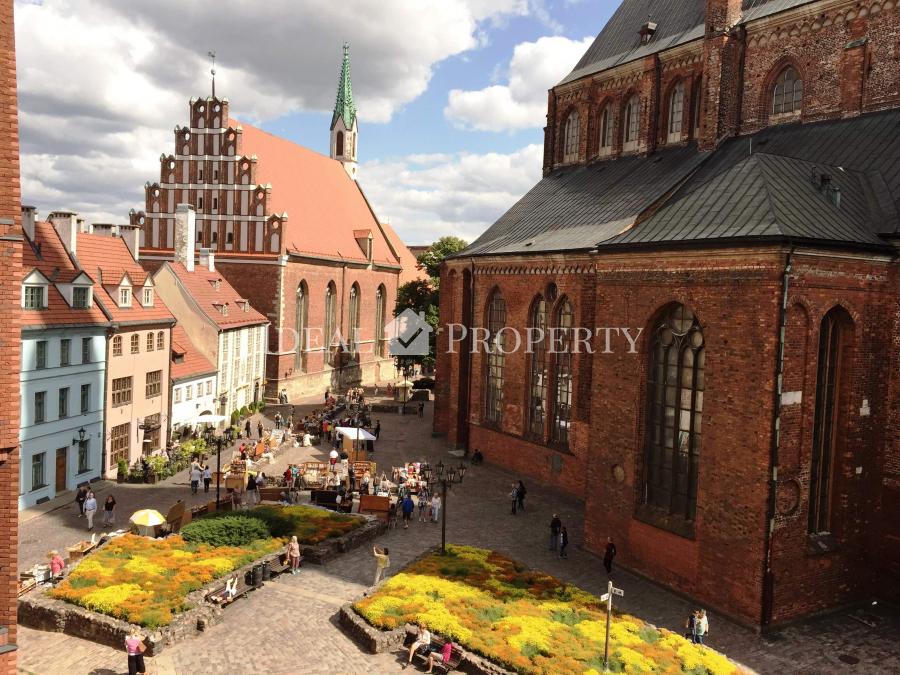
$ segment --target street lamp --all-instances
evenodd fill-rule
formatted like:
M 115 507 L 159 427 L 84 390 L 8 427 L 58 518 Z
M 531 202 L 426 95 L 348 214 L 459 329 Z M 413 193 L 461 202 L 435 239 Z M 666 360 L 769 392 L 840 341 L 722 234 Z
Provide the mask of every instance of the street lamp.
M 467 471 L 467 467 L 462 463 L 460 463 L 457 469 L 458 474 L 459 478 L 459 482 L 462 483 L 466 472 Z
M 455 480 L 456 474 L 456 468 L 451 465 L 450 465 L 447 470 L 449 483 L 451 483 Z
M 437 465 L 436 466 L 438 479 L 441 480 L 443 479 L 444 465 L 442 461 L 439 461 Z
M 444 478 L 440 479 L 442 491 L 441 526 L 441 554 L 446 556 L 446 527 L 447 501 L 448 479 Z
M 223 437 L 218 433 L 216 437 L 217 445 L 217 461 L 216 484 L 216 510 L 218 511 L 219 507 L 220 493 L 221 467 L 221 454 L 223 442 Z

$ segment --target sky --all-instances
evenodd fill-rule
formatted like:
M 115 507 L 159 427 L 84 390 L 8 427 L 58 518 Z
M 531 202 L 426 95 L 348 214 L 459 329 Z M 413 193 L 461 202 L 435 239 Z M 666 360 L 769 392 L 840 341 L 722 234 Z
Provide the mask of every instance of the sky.
M 37 206 L 41 218 L 57 208 L 75 210 L 91 222 L 126 222 L 130 208 L 143 209 L 144 183 L 158 179 L 160 154 L 173 152 L 173 128 L 187 123 L 189 98 L 210 95 L 209 50 L 216 51 L 216 94 L 228 97 L 232 116 L 326 154 L 344 41 L 350 43 L 353 90 L 359 117 L 359 181 L 380 219 L 392 223 L 407 244 L 426 244 L 448 234 L 474 240 L 540 179 L 547 91 L 571 70 L 618 4 L 617 0 L 271 0 L 154 0 L 16 0 L 16 29 L 23 203 Z

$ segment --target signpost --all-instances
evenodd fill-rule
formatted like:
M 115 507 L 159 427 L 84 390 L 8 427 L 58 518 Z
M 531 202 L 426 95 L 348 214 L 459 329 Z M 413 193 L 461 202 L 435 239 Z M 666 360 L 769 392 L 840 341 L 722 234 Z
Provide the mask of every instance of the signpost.
M 613 603 L 612 599 L 613 595 L 623 597 L 624 595 L 624 590 L 614 587 L 612 581 L 609 581 L 607 592 L 601 596 L 601 602 L 607 602 L 607 610 L 606 631 L 604 653 L 604 672 L 608 671 L 609 636 L 610 630 L 612 609 Z

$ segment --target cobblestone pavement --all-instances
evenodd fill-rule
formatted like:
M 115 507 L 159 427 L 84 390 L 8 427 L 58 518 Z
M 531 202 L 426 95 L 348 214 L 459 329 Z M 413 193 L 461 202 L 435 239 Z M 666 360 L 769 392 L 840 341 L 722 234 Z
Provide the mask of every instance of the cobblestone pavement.
M 279 578 L 228 608 L 224 621 L 198 637 L 169 648 L 148 663 L 149 673 L 395 673 L 401 664 L 396 654 L 371 655 L 363 652 L 335 625 L 338 606 L 361 595 L 371 579 L 375 567 L 370 549 L 363 546 L 324 566 L 305 566 L 299 576 Z M 515 476 L 493 465 L 470 468 L 463 483 L 452 486 L 447 502 L 447 541 L 494 548 L 597 594 L 604 591 L 607 578 L 598 559 L 579 548 L 584 504 L 551 488 L 529 483 L 525 512 L 510 516 L 506 496 Z M 765 639 L 720 617 L 711 614 L 711 646 L 761 673 L 900 673 L 900 614 L 879 606 L 864 613 L 841 613 L 790 627 Z M 124 672 L 124 653 L 75 638 L 19 628 L 19 662 L 21 671 L 43 675 L 59 672 L 105 674 Z M 382 469 L 405 461 L 458 462 L 444 440 L 430 437 L 430 404 L 423 420 L 416 416 L 376 415 L 383 424 L 375 460 Z M 626 593 L 618 606 L 658 625 L 679 631 L 692 603 L 624 570 L 614 570 L 613 579 Z M 390 547 L 393 573 L 425 549 L 440 543 L 440 525 L 414 522 L 409 529 L 392 529 L 378 543 Z M 561 560 L 546 549 L 546 529 L 553 511 L 559 513 L 572 538 L 570 558 Z M 19 526 L 23 536 L 33 538 L 60 526 L 53 511 Z M 291 448 L 273 465 L 273 474 L 286 463 L 325 456 L 320 448 Z M 173 502 L 167 490 L 190 490 L 177 486 L 148 486 L 146 499 L 151 502 L 154 492 Z

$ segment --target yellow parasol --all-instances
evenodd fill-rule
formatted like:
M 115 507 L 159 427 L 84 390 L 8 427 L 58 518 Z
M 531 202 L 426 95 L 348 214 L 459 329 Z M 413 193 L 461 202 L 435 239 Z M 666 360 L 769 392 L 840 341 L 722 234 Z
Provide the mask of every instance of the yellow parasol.
M 164 517 L 157 511 L 152 509 L 145 509 L 135 512 L 130 518 L 131 522 L 136 525 L 150 527 L 162 524 L 166 522 Z

